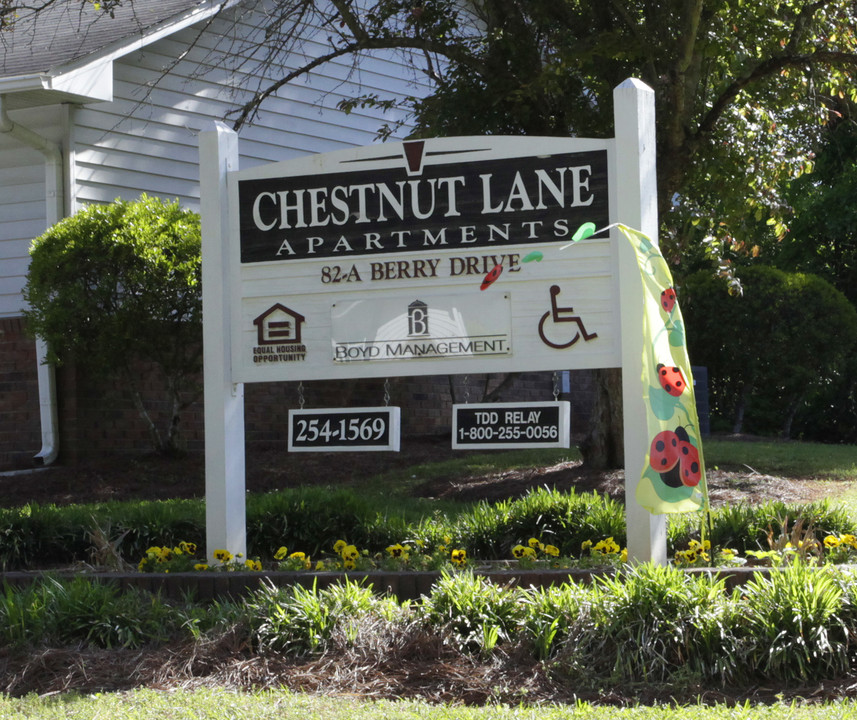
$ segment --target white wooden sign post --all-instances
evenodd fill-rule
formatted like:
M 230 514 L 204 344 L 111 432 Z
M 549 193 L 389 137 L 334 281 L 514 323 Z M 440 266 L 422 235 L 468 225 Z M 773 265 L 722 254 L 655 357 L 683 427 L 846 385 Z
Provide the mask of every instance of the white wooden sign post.
M 201 135 L 207 549 L 245 553 L 243 383 L 621 367 L 623 371 L 629 557 L 641 560 L 666 561 L 665 520 L 638 507 L 633 494 L 646 455 L 645 410 L 640 391 L 643 340 L 638 326 L 642 296 L 634 252 L 608 226 L 617 221 L 657 236 L 654 110 L 653 92 L 637 80 L 628 80 L 614 91 L 616 139 L 504 137 L 448 138 L 371 146 L 238 170 L 237 136 L 221 124 Z M 366 407 L 328 416 L 310 412 L 296 416 L 289 433 L 292 450 L 312 451 L 322 435 L 340 449 L 364 442 L 367 449 L 398 448 L 389 426 L 398 415 Z M 514 441 L 553 441 L 552 432 L 565 432 L 564 410 L 548 423 L 541 407 L 505 408 L 503 432 Z M 474 415 L 461 430 L 461 442 L 494 440 Z M 574 230 L 588 221 L 600 229 L 585 240 L 573 242 Z

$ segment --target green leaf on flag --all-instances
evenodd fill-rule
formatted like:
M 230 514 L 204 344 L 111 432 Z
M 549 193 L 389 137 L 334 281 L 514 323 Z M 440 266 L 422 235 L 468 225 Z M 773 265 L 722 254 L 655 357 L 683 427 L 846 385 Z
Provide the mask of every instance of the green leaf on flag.
M 680 399 L 673 396 L 664 391 L 662 387 L 649 386 L 649 403 L 652 411 L 659 420 L 665 421 L 671 419 L 675 413 L 676 409 L 680 403 Z

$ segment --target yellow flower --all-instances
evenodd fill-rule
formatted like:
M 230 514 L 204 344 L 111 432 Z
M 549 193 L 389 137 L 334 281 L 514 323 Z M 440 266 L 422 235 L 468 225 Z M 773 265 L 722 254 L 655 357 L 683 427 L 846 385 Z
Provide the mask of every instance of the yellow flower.
M 341 552 L 341 556 L 344 560 L 354 562 L 358 558 L 360 554 L 356 546 L 352 545 L 347 545 L 342 548 Z
M 729 548 L 724 548 L 720 551 L 724 558 L 729 559 L 733 558 L 736 554 L 736 550 Z
M 443 538 L 443 544 L 448 545 L 452 543 L 452 539 L 450 535 L 445 535 Z
M 233 557 L 232 553 L 225 549 L 216 549 L 214 552 L 214 558 L 219 561 L 223 563 L 229 562 Z
M 857 549 L 857 538 L 852 534 L 845 534 L 840 537 L 841 544 L 846 544 L 853 548 Z
M 549 555 L 556 557 L 560 556 L 559 555 L 559 549 L 553 545 L 547 544 L 549 545 L 544 546 L 544 552 Z
M 262 567 L 261 563 L 257 560 L 249 559 L 249 558 L 245 560 L 244 565 L 246 568 L 252 571 L 261 571 Z
M 282 546 L 274 553 L 274 559 L 279 561 L 284 559 L 288 554 L 288 549 L 286 546 Z
M 297 551 L 290 554 L 288 558 L 299 560 L 305 560 L 306 556 L 304 552 Z
M 393 558 L 400 558 L 405 555 L 405 551 L 404 547 L 400 544 L 397 544 L 386 547 L 386 552 Z
M 195 543 L 191 543 L 183 541 L 179 542 L 179 546 L 183 552 L 191 555 L 196 554 L 197 550 L 197 546 Z
M 594 546 L 594 550 L 603 555 L 614 554 L 619 553 L 620 549 L 612 536 L 604 540 L 600 541 Z
M 194 570 L 200 571 L 204 571 L 209 569 L 209 565 L 205 563 L 198 563 L 194 565 Z
M 541 550 L 543 547 L 542 543 L 536 538 L 533 537 L 528 540 L 528 544 L 530 548 Z
M 335 553 L 340 554 L 347 544 L 344 540 L 337 540 L 333 547 Z
M 624 548 L 621 553 L 620 558 L 621 562 L 626 563 L 628 562 L 628 552 L 627 548 Z
M 524 546 L 519 544 L 512 549 L 512 553 L 515 558 L 519 559 L 524 557 L 525 551 L 529 549 Z
M 824 538 L 824 545 L 829 548 L 834 548 L 842 544 L 841 540 L 835 536 L 829 535 Z
M 318 571 L 324 571 L 325 569 L 324 562 L 320 560 L 316 563 L 315 570 Z
M 460 566 L 466 564 L 466 550 L 462 549 L 454 549 L 451 553 L 451 561 L 456 564 Z
M 343 562 L 344 568 L 347 570 L 352 570 L 356 568 L 356 565 L 354 561 L 349 559 L 345 559 Z
M 143 558 L 138 564 L 138 569 L 139 571 L 143 571 L 147 563 L 147 558 Z
M 581 545 L 581 550 L 585 552 L 589 550 L 592 546 L 593 544 L 591 540 L 585 540 Z

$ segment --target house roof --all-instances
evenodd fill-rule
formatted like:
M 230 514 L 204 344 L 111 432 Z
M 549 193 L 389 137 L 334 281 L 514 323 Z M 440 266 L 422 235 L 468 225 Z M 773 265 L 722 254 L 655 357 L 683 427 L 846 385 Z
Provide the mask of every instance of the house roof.
M 112 96 L 112 60 L 189 25 L 211 16 L 230 2 L 221 0 L 124 0 L 109 13 L 95 9 L 92 3 L 81 0 L 57 0 L 37 13 L 23 11 L 12 25 L 11 30 L 0 33 L 0 93 L 8 96 L 10 106 L 20 107 L 63 101 L 109 100 Z

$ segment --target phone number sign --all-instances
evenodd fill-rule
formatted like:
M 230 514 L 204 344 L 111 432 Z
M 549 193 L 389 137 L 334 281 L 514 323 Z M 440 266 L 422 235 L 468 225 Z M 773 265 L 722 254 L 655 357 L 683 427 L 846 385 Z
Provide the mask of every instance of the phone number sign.
M 534 448 L 566 448 L 570 446 L 570 403 L 566 401 L 549 402 L 490 404 L 461 404 L 453 406 L 453 449 L 465 449 Z
M 348 409 L 332 409 L 290 410 L 288 428 L 288 452 L 363 451 L 400 451 L 400 407 L 368 407 Z

